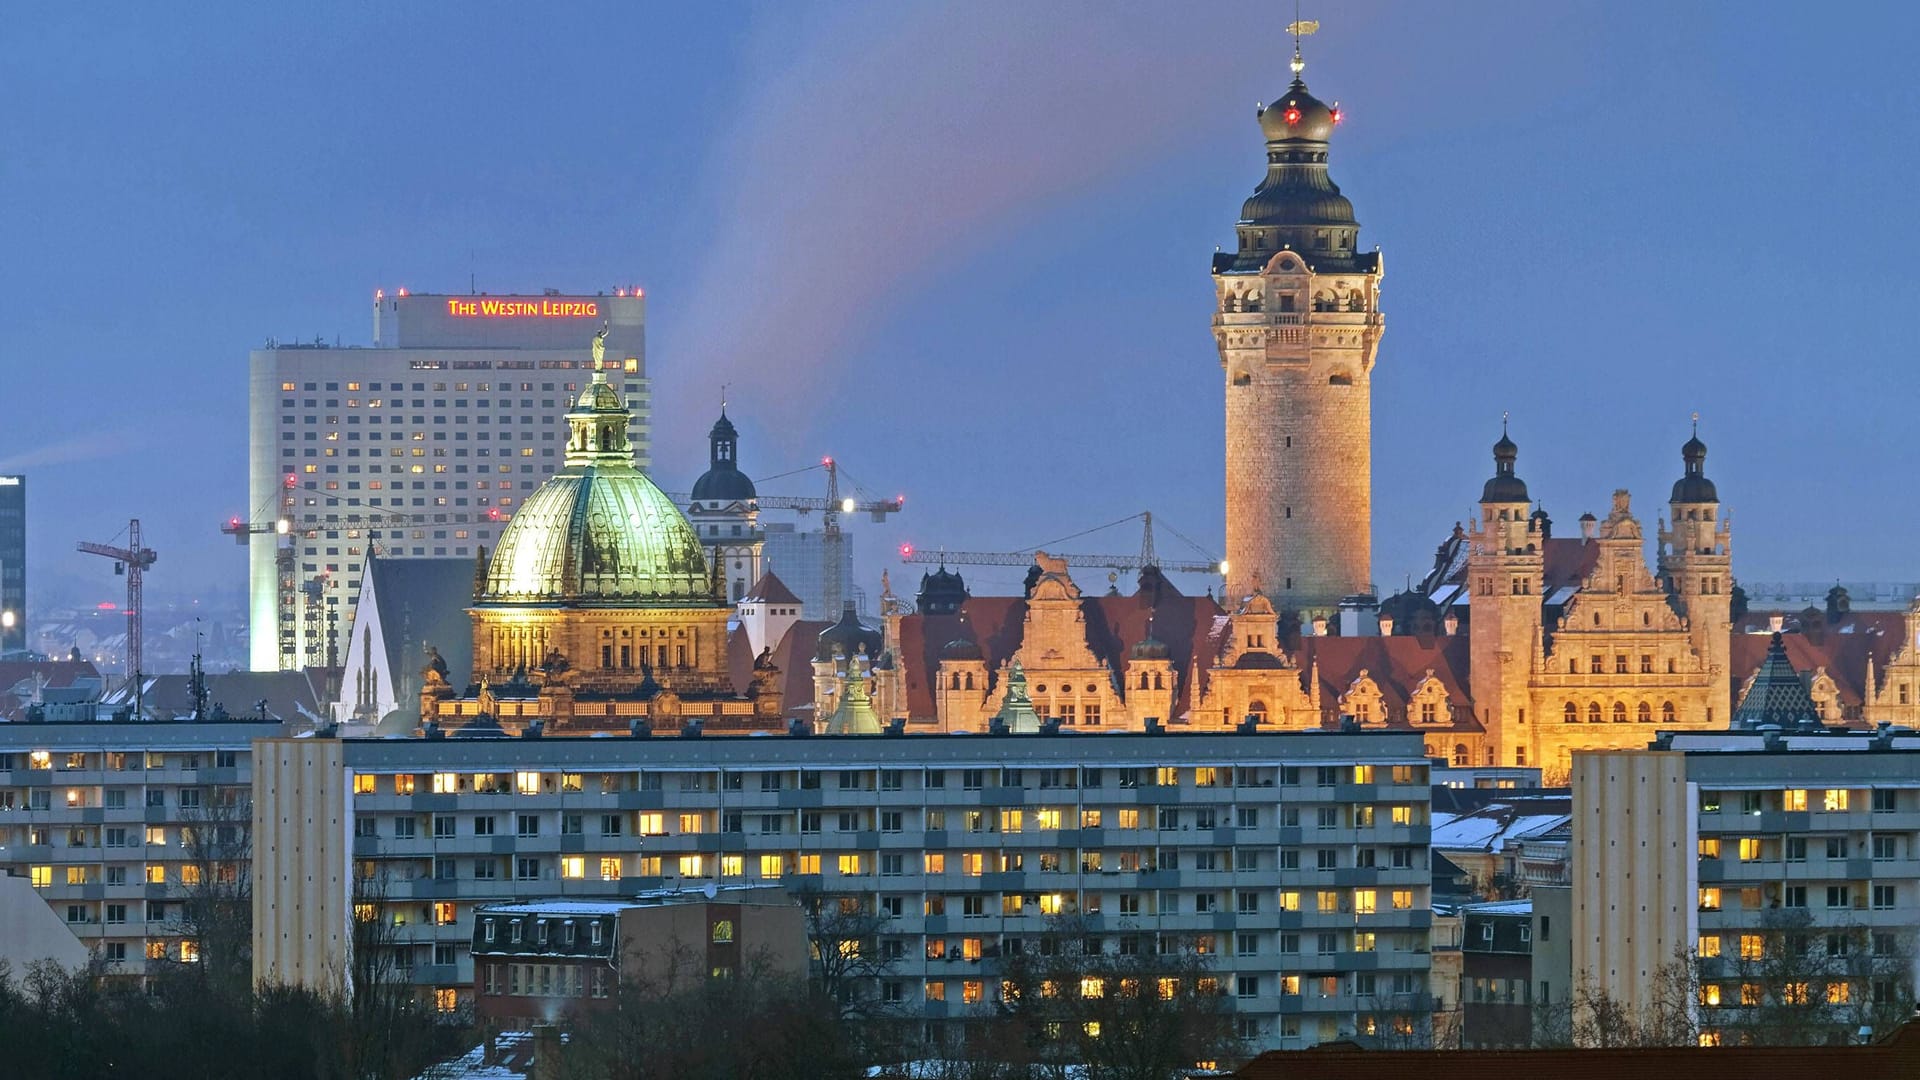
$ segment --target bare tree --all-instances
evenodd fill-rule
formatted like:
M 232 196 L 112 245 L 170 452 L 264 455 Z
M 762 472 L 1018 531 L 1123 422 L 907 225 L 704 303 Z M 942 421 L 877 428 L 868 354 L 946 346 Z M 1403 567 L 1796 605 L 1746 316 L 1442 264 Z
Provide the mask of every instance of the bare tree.
M 1018 1039 L 1020 1055 L 1032 1057 L 1037 1075 L 1063 1074 L 1069 1067 L 1088 1080 L 1164 1080 L 1197 1061 L 1235 1059 L 1243 1051 L 1232 1031 L 1232 1013 L 1209 951 L 1203 951 L 1198 937 L 1164 934 L 1126 935 L 1128 943 L 1149 947 L 1108 949 L 1103 938 L 1090 935 L 1078 918 L 1063 917 L 1052 920 L 1037 949 L 1003 959 L 1001 1038 L 1010 1043 Z
M 252 845 L 251 802 L 247 788 L 203 786 L 182 791 L 193 803 L 182 810 L 181 842 L 184 850 L 182 900 L 174 927 L 183 937 L 181 963 L 166 973 L 176 979 L 187 977 L 197 992 L 209 992 L 236 1001 L 251 992 L 253 926 L 250 888 Z
M 803 912 L 810 957 L 810 970 L 816 986 L 834 1004 L 840 1016 L 848 1021 L 888 1014 L 878 991 L 878 980 L 891 969 L 891 961 L 882 955 L 878 938 L 892 918 L 874 908 L 869 896 L 858 894 L 830 894 L 811 888 L 793 894 Z

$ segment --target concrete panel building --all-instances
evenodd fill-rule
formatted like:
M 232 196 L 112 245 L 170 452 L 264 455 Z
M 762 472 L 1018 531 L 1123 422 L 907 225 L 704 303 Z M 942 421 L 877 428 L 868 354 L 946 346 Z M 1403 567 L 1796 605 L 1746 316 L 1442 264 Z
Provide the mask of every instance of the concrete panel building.
M 0 875 L 23 879 L 105 965 L 108 975 L 138 978 L 156 961 L 193 961 L 199 946 L 183 923 L 183 903 L 192 891 L 221 874 L 241 872 L 243 860 L 223 858 L 221 848 L 236 849 L 247 824 L 252 784 L 251 742 L 281 732 L 274 723 L 85 723 L 0 723 Z
M 1658 970 L 1679 957 L 1694 960 L 1703 1040 L 1736 1040 L 1742 1029 L 1771 1016 L 1829 1025 L 1831 1036 L 1849 1038 L 1872 1019 L 1911 1011 L 1918 972 L 1914 942 L 1920 927 L 1920 735 L 1890 730 L 1881 732 L 1675 734 L 1647 752 L 1575 754 L 1571 966 L 1574 979 L 1591 978 L 1596 988 L 1626 1003 L 1644 1004 Z M 1823 1015 L 1778 1006 L 1830 1005 Z
M 1072 915 L 1109 951 L 1148 950 L 1172 935 L 1216 958 L 1218 985 L 1233 1001 L 1242 1034 L 1262 1046 L 1301 1046 L 1358 1033 L 1420 1029 L 1429 1013 L 1428 773 L 1417 735 L 1382 733 L 997 736 L 281 740 L 254 796 L 262 828 L 290 830 L 258 844 L 256 963 L 295 970 L 284 952 L 347 942 L 351 909 L 390 928 L 399 968 L 444 1008 L 468 1004 L 476 981 L 470 952 L 477 911 L 506 903 L 612 901 L 659 889 L 755 884 L 830 895 L 884 918 L 876 943 L 888 966 L 866 991 L 937 1028 L 995 1000 L 1000 958 Z M 341 821 L 315 808 L 315 791 L 279 778 L 332 775 L 337 754 L 351 798 Z M 344 969 L 345 955 L 298 955 L 301 971 Z M 358 884 L 333 876 L 352 864 Z

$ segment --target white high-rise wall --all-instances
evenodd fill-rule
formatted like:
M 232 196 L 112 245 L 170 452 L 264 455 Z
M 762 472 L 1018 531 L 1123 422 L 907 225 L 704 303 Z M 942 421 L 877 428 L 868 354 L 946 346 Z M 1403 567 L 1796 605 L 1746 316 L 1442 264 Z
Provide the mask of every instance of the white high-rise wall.
M 591 296 L 377 295 L 372 348 L 274 342 L 249 354 L 250 431 L 248 517 L 261 530 L 249 536 L 250 666 L 257 671 L 328 663 L 328 613 L 333 613 L 336 664 L 343 655 L 366 555 L 470 557 L 495 540 L 520 501 L 559 467 L 566 432 L 558 417 L 591 374 L 590 342 L 605 324 L 609 379 L 634 412 L 630 436 L 641 469 L 649 465 L 650 402 L 644 348 L 645 299 L 636 289 Z M 290 526 L 291 565 L 285 564 L 273 524 L 284 519 Z

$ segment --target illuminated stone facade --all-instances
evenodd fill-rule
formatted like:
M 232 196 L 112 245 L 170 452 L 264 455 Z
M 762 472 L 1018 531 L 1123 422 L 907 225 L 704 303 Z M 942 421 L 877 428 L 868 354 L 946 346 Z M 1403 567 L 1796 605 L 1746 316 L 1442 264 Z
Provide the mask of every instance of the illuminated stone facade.
M 719 730 L 779 727 L 771 671 L 754 673 L 759 698 L 737 693 L 728 668 L 728 606 L 722 576 L 710 570 L 700 539 L 685 515 L 633 464 L 626 407 L 599 369 L 567 415 L 569 434 L 564 467 L 523 503 L 490 559 L 477 569 L 472 617 L 474 686 L 464 693 L 447 683 L 442 665 L 429 665 L 421 694 L 421 720 L 447 728 L 496 725 L 515 731 L 537 719 L 554 728 L 626 728 L 637 719 L 668 728 L 696 720 Z
M 1225 497 L 1228 596 L 1247 596 L 1257 579 L 1285 612 L 1329 612 L 1344 596 L 1371 591 L 1371 446 L 1370 380 L 1383 327 L 1378 303 L 1382 266 L 1379 254 L 1356 251 L 1358 227 L 1349 202 L 1327 175 L 1327 144 L 1341 114 L 1307 93 L 1296 57 L 1295 80 L 1282 99 L 1258 113 L 1267 141 L 1268 175 L 1245 203 L 1237 227 L 1238 252 L 1214 256 L 1214 333 L 1225 377 Z

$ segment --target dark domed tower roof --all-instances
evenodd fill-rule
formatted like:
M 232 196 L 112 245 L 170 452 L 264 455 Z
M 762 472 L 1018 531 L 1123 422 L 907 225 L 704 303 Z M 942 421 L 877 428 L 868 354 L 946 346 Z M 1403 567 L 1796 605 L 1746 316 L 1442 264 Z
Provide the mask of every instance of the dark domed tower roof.
M 1487 481 L 1484 487 L 1481 503 L 1526 503 L 1530 501 L 1525 483 L 1514 472 L 1518 446 L 1509 438 L 1503 423 L 1503 432 L 1500 440 L 1492 448 L 1496 468 L 1495 475 Z
M 958 573 L 949 571 L 942 563 L 934 573 L 923 574 L 916 599 L 916 608 L 919 613 L 930 615 L 948 615 L 957 613 L 968 596 L 963 579 Z
M 1283 248 L 1293 248 L 1316 265 L 1355 268 L 1358 226 L 1350 203 L 1327 173 L 1327 157 L 1330 138 L 1343 117 L 1337 104 L 1329 105 L 1310 92 L 1301 76 L 1305 64 L 1295 52 L 1293 81 L 1279 99 L 1259 109 L 1257 115 L 1267 146 L 1268 173 L 1243 205 L 1239 221 L 1240 249 L 1230 262 L 1232 271 L 1258 271 Z
M 695 501 L 740 502 L 754 500 L 757 496 L 752 480 L 739 470 L 737 462 L 737 431 L 723 410 L 720 417 L 710 430 L 710 469 L 695 482 L 691 495 Z
M 983 660 L 983 652 L 981 648 L 976 642 L 963 638 L 957 638 L 947 643 L 941 650 L 941 658 L 949 660 Z
M 884 642 L 881 631 L 870 629 L 862 624 L 856 615 L 854 601 L 843 601 L 843 608 L 839 621 L 820 633 L 814 659 L 821 660 L 830 659 L 837 654 L 844 657 L 856 657 L 863 649 L 868 658 L 878 658 Z
M 1704 475 L 1704 463 L 1707 453 L 1707 445 L 1697 437 L 1697 426 L 1694 433 L 1682 448 L 1684 475 L 1674 484 L 1670 501 L 1676 503 L 1718 503 L 1715 484 Z

